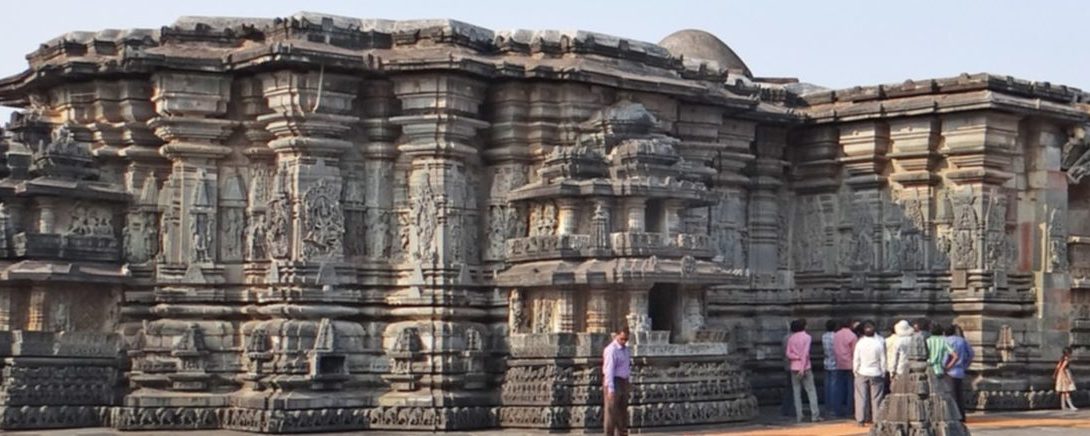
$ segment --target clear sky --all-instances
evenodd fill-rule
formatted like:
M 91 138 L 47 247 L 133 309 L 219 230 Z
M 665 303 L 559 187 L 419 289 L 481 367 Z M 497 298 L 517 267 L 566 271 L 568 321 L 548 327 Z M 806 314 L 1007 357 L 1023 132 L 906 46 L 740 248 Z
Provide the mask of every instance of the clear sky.
M 870 1 L 726 1 L 639 0 L 617 1 L 569 0 L 528 1 L 384 0 L 380 1 L 182 0 L 167 1 L 11 0 L 0 17 L 0 76 L 14 75 L 26 67 L 25 55 L 47 40 L 73 30 L 98 30 L 108 28 L 159 28 L 184 15 L 277 17 L 303 10 L 356 17 L 398 19 L 423 18 L 453 18 L 495 30 L 512 29 L 584 29 L 653 43 L 676 30 L 693 27 L 711 32 L 729 44 L 758 77 L 796 77 L 805 82 L 835 88 L 985 72 L 1090 89 L 1090 56 L 1087 52 L 1090 0 Z M 8 111 L 0 109 L 4 121 Z

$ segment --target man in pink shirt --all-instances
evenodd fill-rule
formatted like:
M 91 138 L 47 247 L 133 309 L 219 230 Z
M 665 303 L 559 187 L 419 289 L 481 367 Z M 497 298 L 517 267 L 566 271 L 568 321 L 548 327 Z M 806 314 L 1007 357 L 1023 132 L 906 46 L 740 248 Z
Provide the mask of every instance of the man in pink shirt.
M 803 318 L 791 322 L 790 327 L 792 333 L 787 339 L 785 354 L 790 363 L 792 387 L 797 421 L 802 422 L 803 418 L 803 413 L 800 387 L 805 388 L 809 399 L 812 420 L 816 422 L 821 420 L 820 413 L 810 359 L 811 337 L 805 330 L 806 322 Z
M 853 381 L 853 358 L 854 348 L 858 338 L 852 330 L 850 321 L 842 321 L 840 329 L 834 334 L 834 352 L 836 363 L 836 371 L 834 372 L 833 397 L 830 407 L 833 414 L 838 417 L 847 417 L 852 413 Z

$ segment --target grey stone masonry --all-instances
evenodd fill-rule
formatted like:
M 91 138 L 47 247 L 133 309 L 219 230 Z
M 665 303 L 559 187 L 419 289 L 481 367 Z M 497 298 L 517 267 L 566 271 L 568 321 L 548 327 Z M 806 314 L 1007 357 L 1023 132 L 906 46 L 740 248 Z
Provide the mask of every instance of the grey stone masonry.
M 632 330 L 631 426 L 639 428 L 743 421 L 755 417 L 759 403 L 779 402 L 784 388 L 783 338 L 790 318 L 805 317 L 815 329 L 829 318 L 873 318 L 882 324 L 923 316 L 962 326 L 977 355 L 965 384 L 971 409 L 1051 407 L 1050 370 L 1062 346 L 1074 346 L 1076 379 L 1090 371 L 1090 181 L 1089 96 L 1074 88 L 985 74 L 838 90 L 756 75 L 729 46 L 705 31 L 680 30 L 656 44 L 585 31 L 494 31 L 451 20 L 377 21 L 304 12 L 281 18 L 185 17 L 163 28 L 75 32 L 50 40 L 28 55 L 27 70 L 0 80 L 0 104 L 17 109 L 0 136 L 0 430 L 105 426 L 126 430 L 225 429 L 272 433 L 379 430 L 592 429 L 601 427 L 601 355 L 612 331 Z

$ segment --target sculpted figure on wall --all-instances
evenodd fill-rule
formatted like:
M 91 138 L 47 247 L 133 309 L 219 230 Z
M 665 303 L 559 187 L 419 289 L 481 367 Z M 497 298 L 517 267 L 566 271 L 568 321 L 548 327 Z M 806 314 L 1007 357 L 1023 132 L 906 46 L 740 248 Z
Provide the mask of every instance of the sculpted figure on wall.
M 417 262 L 431 263 L 436 253 L 435 241 L 436 219 L 438 210 L 436 204 L 437 196 L 431 183 L 430 176 L 427 172 L 421 172 L 420 180 L 416 181 L 412 196 L 413 211 L 411 227 L 415 232 L 417 246 L 413 253 L 413 257 Z
M 954 216 L 951 260 L 954 268 L 961 269 L 974 268 L 977 254 L 976 240 L 974 236 L 976 232 L 977 224 L 976 197 L 970 187 L 955 192 L 950 198 L 952 203 Z
M 389 212 L 374 207 L 370 207 L 364 210 L 365 217 L 366 231 L 365 239 L 367 244 L 367 256 L 374 258 L 385 259 L 391 255 L 390 238 Z
M 129 215 L 123 237 L 123 243 L 127 261 L 136 264 L 144 263 L 153 259 L 158 248 L 158 231 L 155 227 L 154 213 L 133 213 Z
M 1052 209 L 1049 214 L 1048 223 L 1049 249 L 1048 264 L 1051 272 L 1062 272 L 1068 269 L 1067 234 L 1065 226 L 1066 216 L 1066 212 L 1061 209 Z
M 266 232 L 266 248 L 273 258 L 282 259 L 288 257 L 290 253 L 291 217 L 291 197 L 286 188 L 283 174 L 278 174 L 275 179 L 273 191 L 270 199 L 266 206 L 268 228 Z
M 509 294 L 509 322 L 509 333 L 523 333 L 527 323 L 527 319 L 525 311 L 525 301 L 523 295 L 523 291 L 519 289 L 512 289 Z
M 304 246 L 304 256 L 314 259 L 343 255 L 344 215 L 341 203 L 340 185 L 331 179 L 322 179 L 309 187 L 303 196 L 304 212 L 303 220 L 304 230 L 303 240 Z
M 1062 168 L 1067 171 L 1067 176 L 1071 184 L 1078 184 L 1090 171 L 1090 134 L 1090 125 L 1085 124 L 1072 128 L 1069 133 L 1069 138 L 1062 148 Z
M 256 213 L 251 215 L 248 223 L 245 240 L 246 240 L 246 258 L 252 260 L 264 260 L 267 256 L 266 246 L 267 242 L 266 227 L 266 219 L 264 213 Z

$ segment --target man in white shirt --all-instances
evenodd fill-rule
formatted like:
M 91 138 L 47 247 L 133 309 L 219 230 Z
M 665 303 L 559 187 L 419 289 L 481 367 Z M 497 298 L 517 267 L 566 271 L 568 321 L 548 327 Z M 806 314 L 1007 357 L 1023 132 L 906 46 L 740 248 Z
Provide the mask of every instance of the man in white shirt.
M 869 321 L 863 324 L 863 336 L 856 344 L 853 354 L 853 364 L 855 400 L 855 418 L 862 427 L 873 420 L 879 405 L 884 397 L 884 386 L 883 375 L 887 367 L 884 341 L 877 338 L 875 334 L 875 324 Z

